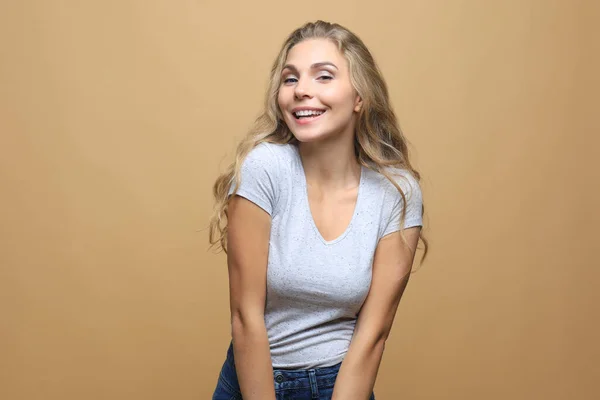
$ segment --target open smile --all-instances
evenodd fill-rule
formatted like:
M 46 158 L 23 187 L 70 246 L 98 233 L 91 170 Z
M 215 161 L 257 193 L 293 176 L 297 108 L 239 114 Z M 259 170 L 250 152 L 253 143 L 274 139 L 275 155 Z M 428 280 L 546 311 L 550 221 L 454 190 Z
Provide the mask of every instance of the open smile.
M 317 120 L 326 113 L 326 110 L 318 109 L 299 109 L 301 110 L 296 110 L 292 112 L 296 123 L 302 125 L 310 123 Z

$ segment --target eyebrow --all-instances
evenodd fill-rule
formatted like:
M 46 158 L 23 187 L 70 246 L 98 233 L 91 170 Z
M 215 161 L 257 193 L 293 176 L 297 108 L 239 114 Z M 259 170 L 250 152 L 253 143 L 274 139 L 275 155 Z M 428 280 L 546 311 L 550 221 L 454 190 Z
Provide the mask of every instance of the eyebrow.
M 331 66 L 335 68 L 335 69 L 339 69 L 336 65 L 331 62 L 330 62 L 324 61 L 326 62 L 319 62 L 315 63 L 310 66 L 311 69 L 317 69 L 326 66 Z M 287 64 L 283 67 L 282 71 L 286 69 L 289 69 L 297 72 L 298 71 L 296 67 L 291 64 Z

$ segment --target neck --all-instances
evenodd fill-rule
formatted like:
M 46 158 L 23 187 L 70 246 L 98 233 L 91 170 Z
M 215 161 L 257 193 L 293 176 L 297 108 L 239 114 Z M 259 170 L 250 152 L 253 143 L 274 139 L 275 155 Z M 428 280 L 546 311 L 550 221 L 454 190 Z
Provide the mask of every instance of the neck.
M 308 186 L 318 187 L 322 189 L 349 189 L 354 188 L 360 183 L 361 167 L 356 158 L 354 149 L 353 136 L 348 136 L 337 140 L 325 141 L 321 141 L 310 143 L 298 143 L 299 150 Z

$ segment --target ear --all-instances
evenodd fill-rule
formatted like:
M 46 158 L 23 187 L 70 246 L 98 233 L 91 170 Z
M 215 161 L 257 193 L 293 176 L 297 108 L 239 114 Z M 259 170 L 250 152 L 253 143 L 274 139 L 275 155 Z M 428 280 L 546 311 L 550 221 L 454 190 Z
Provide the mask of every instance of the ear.
M 355 105 L 354 110 L 355 112 L 359 112 L 362 108 L 363 104 L 363 102 L 362 98 L 358 95 L 357 94 L 355 101 Z

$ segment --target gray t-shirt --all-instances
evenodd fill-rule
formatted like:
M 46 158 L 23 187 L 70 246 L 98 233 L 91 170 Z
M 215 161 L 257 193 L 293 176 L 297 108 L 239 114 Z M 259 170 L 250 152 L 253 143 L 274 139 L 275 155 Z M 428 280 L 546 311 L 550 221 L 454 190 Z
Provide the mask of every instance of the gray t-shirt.
M 242 165 L 240 187 L 236 194 L 251 201 L 266 211 L 272 218 L 267 271 L 267 290 L 265 310 L 265 319 L 273 368 L 304 369 L 331 366 L 342 361 L 349 347 L 358 314 L 370 288 L 374 253 L 380 238 L 399 229 L 402 199 L 396 188 L 382 175 L 362 166 L 357 202 L 353 216 L 345 232 L 334 240 L 326 241 L 316 228 L 308 203 L 305 175 L 297 146 L 262 143 L 251 150 Z M 422 197 L 418 182 L 406 170 L 390 169 L 408 200 L 405 228 L 422 225 Z

